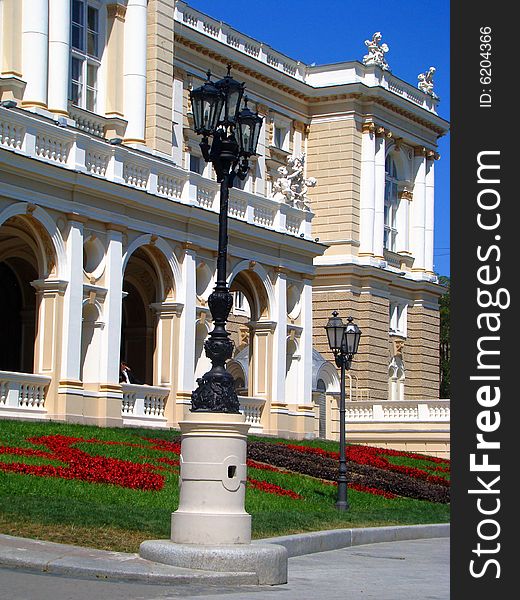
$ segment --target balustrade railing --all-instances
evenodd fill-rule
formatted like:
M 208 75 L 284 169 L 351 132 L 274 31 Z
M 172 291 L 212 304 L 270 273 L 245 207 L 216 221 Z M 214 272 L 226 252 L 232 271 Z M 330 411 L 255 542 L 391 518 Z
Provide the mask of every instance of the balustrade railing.
M 179 167 L 170 161 L 130 147 L 111 144 L 95 135 L 73 127 L 59 126 L 50 120 L 28 112 L 0 108 L 0 147 L 18 153 L 74 171 L 86 173 L 151 194 L 167 198 L 175 202 L 196 206 L 217 213 L 219 206 L 219 184 L 215 181 Z M 260 194 L 238 189 L 231 189 L 228 214 L 232 218 L 294 236 L 311 239 L 311 222 L 313 213 L 303 208 L 294 207 Z
M 166 427 L 167 421 L 165 414 L 165 410 L 168 396 L 170 392 L 169 388 L 154 386 L 130 384 L 122 384 L 123 397 L 121 411 L 123 421 L 123 425 L 136 425 L 150 427 Z
M 12 418 L 12 417 L 35 418 L 44 418 L 46 414 L 45 404 L 45 400 L 48 387 L 51 381 L 51 377 L 39 375 L 5 371 L 0 371 L 0 417 Z
M 423 399 L 425 400 L 385 401 L 355 401 L 346 403 L 346 422 L 433 422 L 450 421 L 450 400 L 443 399 L 433 400 Z
M 240 408 L 241 413 L 244 414 L 246 423 L 250 425 L 249 434 L 258 433 L 263 433 L 263 426 L 261 422 L 262 413 L 265 405 L 265 399 L 252 397 L 239 396 Z

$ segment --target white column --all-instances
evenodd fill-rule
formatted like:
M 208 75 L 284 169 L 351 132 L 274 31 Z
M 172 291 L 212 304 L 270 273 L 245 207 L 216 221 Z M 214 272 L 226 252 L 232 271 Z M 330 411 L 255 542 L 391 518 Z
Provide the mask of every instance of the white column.
M 196 306 L 197 302 L 196 289 L 196 249 L 188 247 L 185 250 L 184 259 L 182 265 L 182 283 L 183 287 L 180 291 L 180 300 L 184 305 L 180 318 L 180 328 L 179 337 L 182 350 L 177 358 L 178 364 L 178 383 L 177 390 L 185 392 L 192 392 L 195 388 L 195 349 L 196 327 Z
M 299 366 L 300 372 L 299 374 L 300 384 L 299 390 L 300 394 L 299 404 L 312 405 L 312 285 L 310 280 L 304 280 L 304 284 L 301 297 L 301 313 L 300 322 L 303 329 L 300 338 L 300 362 Z
M 67 276 L 68 284 L 64 295 L 63 312 L 61 379 L 68 381 L 72 380 L 79 381 L 80 377 L 83 297 L 83 222 L 75 215 L 69 215 L 69 228 L 66 245 L 67 259 Z
M 23 0 L 22 19 L 22 61 L 23 79 L 26 83 L 23 106 L 36 106 L 47 107 L 48 48 L 49 21 L 48 0 Z
M 108 290 L 105 298 L 103 312 L 104 323 L 100 362 L 100 382 L 106 384 L 117 384 L 119 380 L 122 304 L 123 263 L 122 250 L 122 232 L 109 226 L 107 228 L 107 247 L 105 273 L 105 284 Z
M 123 74 L 124 82 L 124 116 L 128 123 L 125 135 L 125 141 L 131 143 L 144 143 L 145 131 L 146 91 L 146 57 L 147 35 L 147 0 L 128 0 L 125 21 L 124 54 Z
M 286 275 L 279 271 L 274 289 L 275 301 L 276 303 L 274 308 L 276 324 L 276 328 L 273 334 L 273 343 L 271 368 L 272 370 L 272 402 L 281 403 L 285 403 L 285 383 L 286 361 L 287 314 L 287 286 Z
M 424 270 L 424 259 L 425 221 L 425 191 L 426 161 L 423 150 L 418 149 L 414 157 L 414 162 L 415 180 L 412 205 L 411 242 L 411 252 L 414 259 L 413 270 Z
M 70 50 L 69 46 L 70 38 L 70 0 L 49 0 L 49 56 L 48 79 L 48 107 L 52 112 L 66 115 L 68 111 L 69 59 Z
M 386 143 L 383 130 L 376 140 L 376 148 L 374 170 L 374 194 L 375 198 L 374 229 L 374 237 L 373 252 L 375 257 L 383 258 L 384 228 L 384 208 L 385 176 Z
M 428 159 L 426 163 L 425 190 L 425 239 L 424 262 L 425 270 L 433 274 L 434 237 L 434 159 Z
M 362 146 L 360 184 L 360 243 L 359 254 L 373 255 L 375 200 L 374 189 L 374 171 L 376 139 L 374 130 L 367 127 L 363 130 L 362 139 Z

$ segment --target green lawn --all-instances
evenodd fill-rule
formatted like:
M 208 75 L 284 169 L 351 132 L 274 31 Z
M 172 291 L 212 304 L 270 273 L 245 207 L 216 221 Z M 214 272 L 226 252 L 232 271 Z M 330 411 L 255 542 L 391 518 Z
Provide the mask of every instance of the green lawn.
M 143 539 L 169 538 L 171 513 L 176 510 L 178 503 L 178 455 L 169 447 L 146 440 L 150 438 L 167 442 L 180 441 L 179 432 L 138 429 L 116 429 L 53 423 L 33 423 L 14 421 L 0 421 L 0 533 L 10 534 L 121 551 L 135 552 Z M 449 520 L 449 505 L 402 497 L 388 499 L 382 496 L 349 489 L 350 511 L 343 513 L 335 510 L 336 487 L 329 482 L 305 475 L 249 467 L 248 477 L 299 495 L 295 498 L 267 492 L 248 485 L 246 496 L 246 510 L 252 515 L 253 537 L 257 538 L 331 528 L 445 522 Z M 103 477 L 113 469 L 114 477 L 119 476 L 119 465 L 136 466 L 136 475 L 131 469 L 124 484 L 91 482 L 79 479 L 87 466 Z M 41 440 L 30 443 L 29 438 L 57 435 L 80 438 L 84 441 L 67 441 L 63 447 L 73 452 L 69 460 Z M 153 478 L 149 481 L 161 480 L 160 489 L 133 489 L 129 487 L 142 469 Z M 392 463 L 428 470 L 437 466 L 422 458 L 390 457 Z M 9 472 L 8 468 L 25 469 L 54 469 L 55 476 L 41 476 L 33 473 Z M 337 451 L 338 445 L 333 442 L 294 442 L 295 444 Z M 105 458 L 127 462 L 120 463 L 103 462 Z M 262 441 L 277 442 L 266 438 L 253 438 Z M 449 474 L 434 472 L 445 478 Z

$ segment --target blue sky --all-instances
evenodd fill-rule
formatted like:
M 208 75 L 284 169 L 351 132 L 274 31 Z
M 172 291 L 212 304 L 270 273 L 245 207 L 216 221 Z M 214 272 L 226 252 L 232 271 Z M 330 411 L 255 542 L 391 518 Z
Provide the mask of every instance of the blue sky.
M 212 0 L 188 0 L 189 5 L 236 28 L 246 34 L 268 44 L 292 58 L 307 63 L 325 64 L 350 60 L 361 60 L 366 51 L 364 40 L 370 38 L 375 31 L 380 31 L 389 49 L 386 58 L 393 74 L 413 85 L 417 85 L 417 75 L 432 66 L 436 67 L 435 91 L 441 99 L 437 114 L 448 121 L 450 117 L 450 74 L 449 70 L 450 18 L 448 0 L 402 0 L 394 1 L 374 0 L 367 2 L 344 0 L 331 0 L 324 2 L 305 0 L 264 0 L 257 2 L 230 0 L 219 2 Z M 440 160 L 436 162 L 436 189 L 434 259 L 435 269 L 439 275 L 450 275 L 449 249 L 450 245 L 449 224 L 450 189 L 449 184 L 449 134 L 439 140 Z

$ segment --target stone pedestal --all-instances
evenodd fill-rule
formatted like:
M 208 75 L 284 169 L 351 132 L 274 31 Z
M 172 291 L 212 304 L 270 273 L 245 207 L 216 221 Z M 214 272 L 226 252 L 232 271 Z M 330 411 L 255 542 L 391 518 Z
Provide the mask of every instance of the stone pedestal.
M 178 510 L 172 513 L 171 540 L 150 540 L 142 543 L 139 552 L 142 558 L 179 567 L 227 572 L 239 572 L 256 573 L 259 584 L 279 584 L 287 582 L 287 550 L 283 547 L 272 544 L 251 544 L 251 517 L 244 509 L 247 474 L 246 462 L 247 450 L 247 432 L 249 428 L 241 414 L 192 412 L 188 419 L 179 423 L 182 433 L 180 467 L 180 494 Z
M 247 476 L 246 463 L 248 426 L 241 414 L 192 412 L 189 419 L 180 423 L 182 435 L 180 466 L 180 494 L 178 510 L 172 514 L 171 540 L 178 543 L 203 544 L 248 544 L 251 540 L 251 518 L 244 509 Z

